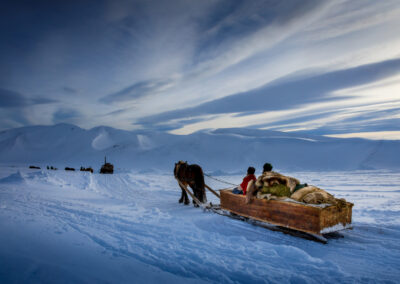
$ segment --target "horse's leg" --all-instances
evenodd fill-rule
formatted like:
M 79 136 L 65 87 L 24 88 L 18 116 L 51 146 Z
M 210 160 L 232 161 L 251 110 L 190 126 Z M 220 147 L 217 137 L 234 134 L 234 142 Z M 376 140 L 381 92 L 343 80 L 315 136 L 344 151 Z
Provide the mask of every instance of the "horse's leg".
M 191 186 L 191 187 L 193 191 L 194 196 L 197 198 L 197 192 L 195 188 Z M 192 202 L 195 207 L 198 207 L 198 205 L 193 198 Z
M 194 196 L 198 199 L 199 199 L 198 193 L 195 183 L 194 185 L 190 185 L 191 189 L 192 188 Z M 192 202 L 194 206 L 195 207 L 199 207 L 199 206 L 195 201 L 193 198 Z
M 185 205 L 189 205 L 190 201 L 186 192 L 185 190 L 184 195 L 184 203 Z
M 203 187 L 201 188 L 200 186 L 197 190 L 198 194 L 198 199 L 203 203 L 207 202 L 207 200 L 205 192 L 205 188 Z
M 183 189 L 184 201 L 184 205 L 189 205 L 190 202 L 186 191 L 184 190 Z
M 194 192 L 194 196 L 199 200 L 197 192 L 197 190 L 193 190 Z M 200 206 L 194 201 L 196 200 L 192 200 L 193 205 L 196 207 Z
M 185 202 L 184 203 L 184 205 L 188 205 L 189 203 L 189 199 L 187 194 L 184 188 L 183 189 L 181 185 L 179 185 L 182 191 L 182 195 L 180 201 L 179 199 L 179 203 Z
M 179 203 L 182 203 L 184 199 L 184 191 L 181 187 L 181 198 L 179 199 Z

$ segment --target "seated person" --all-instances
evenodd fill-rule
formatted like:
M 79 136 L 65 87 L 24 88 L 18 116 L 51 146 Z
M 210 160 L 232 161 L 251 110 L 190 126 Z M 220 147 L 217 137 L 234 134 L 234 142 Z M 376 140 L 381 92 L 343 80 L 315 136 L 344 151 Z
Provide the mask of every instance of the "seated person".
M 255 172 L 255 168 L 253 167 L 249 167 L 247 171 L 247 174 L 245 178 L 244 176 L 242 183 L 237 187 L 233 189 L 232 193 L 237 194 L 241 194 L 246 195 L 247 186 L 249 182 L 253 180 L 254 180 L 255 182 L 256 178 L 254 174 Z
M 263 173 L 266 172 L 271 172 L 273 167 L 270 163 L 265 163 L 263 166 Z
M 248 193 L 246 197 L 246 204 L 250 203 L 252 198 L 259 195 L 258 193 L 264 194 L 269 196 L 272 195 L 278 197 L 288 197 L 297 189 L 300 182 L 296 179 L 288 176 L 285 176 L 277 172 L 272 171 L 272 165 L 266 162 L 263 167 L 263 174 L 254 182 L 249 183 Z
M 260 199 L 274 199 L 276 200 L 290 198 L 294 200 L 308 204 L 330 204 L 339 206 L 339 208 L 346 206 L 346 201 L 343 199 L 338 199 L 324 190 L 306 183 L 301 184 L 298 179 L 288 176 L 283 175 L 277 172 L 272 171 L 272 165 L 265 163 L 263 174 L 255 181 L 251 180 L 248 184 L 246 199 L 246 204 L 250 203 L 252 198 L 256 197 Z

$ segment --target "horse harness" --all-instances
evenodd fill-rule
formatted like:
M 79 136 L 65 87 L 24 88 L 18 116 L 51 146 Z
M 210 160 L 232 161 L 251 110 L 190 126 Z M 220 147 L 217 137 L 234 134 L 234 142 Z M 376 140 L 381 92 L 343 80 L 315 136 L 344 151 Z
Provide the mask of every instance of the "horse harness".
M 194 181 L 188 178 L 186 178 L 184 174 L 180 172 L 181 168 L 181 165 L 185 165 L 185 167 L 181 169 L 186 171 L 188 164 L 180 161 L 180 162 L 177 163 L 176 168 L 175 178 L 180 181 L 183 185 L 187 186 L 188 185 L 193 185 L 194 183 Z

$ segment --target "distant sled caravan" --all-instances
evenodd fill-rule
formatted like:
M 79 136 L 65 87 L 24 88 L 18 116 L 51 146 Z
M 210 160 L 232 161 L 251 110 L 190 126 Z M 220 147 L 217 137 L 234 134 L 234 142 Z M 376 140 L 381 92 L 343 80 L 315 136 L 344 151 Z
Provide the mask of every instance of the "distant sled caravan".
M 92 168 L 90 167 L 86 168 L 81 166 L 80 171 L 85 171 L 93 173 L 94 172 Z
M 104 163 L 101 168 L 100 171 L 101 174 L 113 174 L 114 170 L 114 166 L 106 161 L 106 156 L 105 159 Z

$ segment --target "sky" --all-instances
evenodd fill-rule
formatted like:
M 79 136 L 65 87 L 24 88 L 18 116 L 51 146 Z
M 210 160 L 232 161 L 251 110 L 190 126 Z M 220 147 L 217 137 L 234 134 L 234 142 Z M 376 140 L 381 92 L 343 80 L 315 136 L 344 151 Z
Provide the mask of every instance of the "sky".
M 277 130 L 338 137 L 360 137 L 372 139 L 400 139 L 400 1 L 350 0 L 224 1 L 219 0 L 185 1 L 132 1 L 124 0 L 72 1 L 37 1 L 3 0 L 0 5 L 0 130 L 23 126 L 71 123 L 86 129 L 102 125 L 128 130 L 145 129 L 181 134 L 188 134 L 205 129 L 238 127 Z

